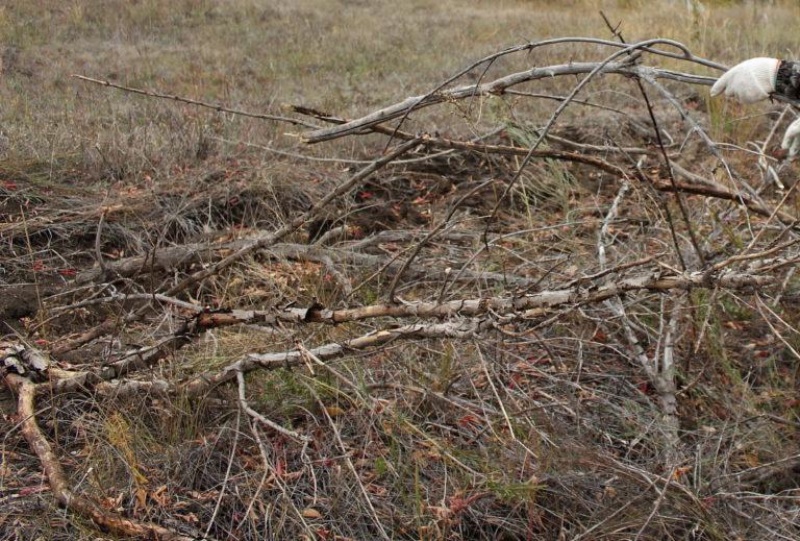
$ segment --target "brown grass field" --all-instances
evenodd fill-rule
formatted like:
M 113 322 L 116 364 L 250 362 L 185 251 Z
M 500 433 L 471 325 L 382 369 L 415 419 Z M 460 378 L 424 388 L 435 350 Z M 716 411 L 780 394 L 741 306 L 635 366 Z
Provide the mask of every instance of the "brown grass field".
M 745 106 L 708 96 L 708 86 L 724 67 L 755 55 L 800 59 L 797 38 L 800 5 L 794 0 L 363 1 L 147 0 L 5 1 L 0 11 L 0 540 L 194 539 L 419 540 L 800 540 L 800 280 L 795 271 L 800 255 L 798 164 L 774 156 L 796 104 L 778 101 Z M 417 96 L 422 101 L 374 123 L 346 124 Z M 624 50 L 627 45 L 659 39 L 651 48 Z

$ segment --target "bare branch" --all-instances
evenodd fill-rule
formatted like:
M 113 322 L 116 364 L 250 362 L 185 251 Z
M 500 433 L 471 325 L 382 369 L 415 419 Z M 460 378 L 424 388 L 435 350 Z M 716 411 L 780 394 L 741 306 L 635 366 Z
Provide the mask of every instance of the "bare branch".
M 276 121 L 304 127 L 315 128 L 316 126 L 295 118 L 259 113 L 255 113 L 229 108 L 220 104 L 210 103 L 172 94 L 167 94 L 155 91 L 137 88 L 121 85 L 105 80 L 97 79 L 82 75 L 74 74 L 71 77 L 79 80 L 97 85 L 113 88 L 129 93 L 137 94 L 152 98 L 166 99 L 210 109 L 218 112 L 253 118 L 263 120 Z
M 636 76 L 647 73 L 649 77 L 670 79 L 709 85 L 713 84 L 716 79 L 704 77 L 693 77 L 663 69 L 639 67 L 625 61 L 603 65 L 599 63 L 574 63 L 535 68 L 505 76 L 486 83 L 464 86 L 427 95 L 410 97 L 401 102 L 373 112 L 365 116 L 334 127 L 320 129 L 308 133 L 305 138 L 306 143 L 313 144 L 357 133 L 375 126 L 403 116 L 412 111 L 442 103 L 485 95 L 500 95 L 510 88 L 523 83 L 551 77 L 597 73 Z M 650 40 L 645 43 L 655 43 L 659 40 Z
M 64 507 L 92 521 L 101 527 L 119 535 L 143 538 L 157 538 L 169 541 L 191 541 L 199 538 L 194 536 L 186 536 L 155 524 L 142 522 L 120 516 L 101 507 L 89 499 L 74 493 L 69 486 L 58 457 L 38 426 L 35 407 L 36 385 L 24 378 L 10 373 L 5 379 L 7 385 L 18 393 L 18 414 L 22 422 L 22 432 L 31 448 L 36 454 L 41 464 L 56 501 Z M 211 539 L 206 536 L 199 539 Z

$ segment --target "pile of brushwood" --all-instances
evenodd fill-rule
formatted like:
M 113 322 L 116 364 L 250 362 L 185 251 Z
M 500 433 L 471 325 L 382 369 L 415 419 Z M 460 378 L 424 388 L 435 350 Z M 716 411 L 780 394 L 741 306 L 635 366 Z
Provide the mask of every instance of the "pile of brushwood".
M 798 308 L 800 237 L 794 163 L 773 157 L 774 137 L 792 118 L 791 104 L 776 105 L 739 131 L 734 112 L 707 98 L 707 87 L 724 68 L 669 40 L 655 39 L 629 45 L 594 39 L 565 39 L 523 44 L 479 60 L 427 92 L 351 120 L 302 104 L 256 118 L 285 125 L 303 141 L 291 147 L 268 146 L 206 161 L 209 167 L 140 180 L 135 173 L 99 189 L 81 186 L 79 168 L 56 187 L 41 188 L 41 165 L 14 169 L 0 162 L 0 243 L 1 397 L 0 530 L 2 539 L 95 539 L 99 532 L 153 539 L 797 539 L 800 535 Z M 105 92 L 133 92 L 210 110 L 208 114 L 247 114 L 220 105 L 84 78 L 81 85 L 106 84 Z M 542 62 L 542 54 L 566 43 L 586 51 L 587 61 Z M 528 67 L 504 72 L 513 60 Z

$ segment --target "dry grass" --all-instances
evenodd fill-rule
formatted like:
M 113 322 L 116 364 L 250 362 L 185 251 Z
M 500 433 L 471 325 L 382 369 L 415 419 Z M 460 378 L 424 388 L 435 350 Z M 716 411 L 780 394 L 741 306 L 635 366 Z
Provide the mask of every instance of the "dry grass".
M 270 420 L 312 439 L 307 445 L 255 422 L 238 406 L 235 380 L 198 395 L 144 391 L 125 396 L 81 391 L 39 397 L 40 422 L 77 491 L 130 518 L 209 533 L 217 539 L 767 539 L 796 537 L 800 479 L 797 455 L 797 277 L 778 273 L 780 300 L 752 290 L 694 289 L 687 294 L 676 348 L 681 461 L 665 461 L 664 426 L 658 396 L 625 339 L 622 324 L 599 302 L 541 317 L 501 320 L 479 336 L 398 339 L 321 365 L 275 366 L 245 375 L 247 404 Z M 678 1 L 661 10 L 644 1 L 537 1 L 279 2 L 188 0 L 29 2 L 10 0 L 0 7 L 0 125 L 9 142 L 0 160 L 0 295 L 4 327 L 50 352 L 103 321 L 121 322 L 114 332 L 55 358 L 63 367 L 95 371 L 135 347 L 159 344 L 191 316 L 186 306 L 152 301 L 208 262 L 193 261 L 84 283 L 71 281 L 94 266 L 98 246 L 108 264 L 193 243 L 229 242 L 276 230 L 302 213 L 383 149 L 387 139 L 372 134 L 309 147 L 300 142 L 301 129 L 91 85 L 69 77 L 80 74 L 260 113 L 291 115 L 287 105 L 306 105 L 350 119 L 429 90 L 478 59 L 511 45 L 563 36 L 610 38 L 598 10 L 618 22 L 628 42 L 662 36 L 685 43 L 695 54 L 728 64 L 755 54 L 800 58 L 796 46 L 797 2 L 707 2 L 694 11 Z M 395 291 L 406 302 L 521 296 L 560 287 L 603 270 L 596 257 L 599 231 L 619 185 L 584 166 L 550 160 L 532 161 L 501 206 L 497 223 L 487 220 L 520 159 L 455 152 L 446 157 L 391 166 L 327 208 L 322 228 L 347 224 L 349 238 L 317 250 L 292 250 L 308 241 L 306 230 L 293 231 L 280 245 L 254 253 L 179 293 L 177 301 L 202 307 L 259 310 L 320 304 L 331 309 L 374 305 L 386 301 L 393 257 L 402 262 L 437 225 L 448 222 L 421 250 Z M 207 332 L 169 352 L 137 377 L 183 383 L 249 355 L 314 347 L 417 321 L 384 317 L 329 325 L 239 325 Z M 0 539 L 95 539 L 98 533 L 87 519 L 56 509 L 35 458 L 12 419 L 12 395 L 1 389 Z M 491 142 L 529 146 L 558 103 L 523 96 L 491 96 L 416 112 L 404 128 L 463 140 L 502 126 Z M 653 145 L 641 99 L 633 82 L 607 75 L 579 96 L 613 110 L 570 106 L 553 132 L 587 144 Z M 608 249 L 613 266 L 659 252 L 662 269 L 679 266 L 665 212 L 679 216 L 675 200 L 639 186 L 623 201 Z M 720 258 L 739 253 L 759 230 L 758 248 L 786 239 L 779 227 L 724 201 L 687 196 L 691 224 Z M 770 105 L 742 109 L 705 100 L 703 88 L 669 86 L 718 141 L 762 140 L 777 116 Z M 475 70 L 458 81 L 464 84 L 537 65 L 603 59 L 608 49 L 573 42 L 502 58 L 485 73 Z M 623 298 L 648 355 L 660 350 L 674 296 L 646 290 Z M 656 112 L 677 140 L 670 154 L 696 173 L 720 180 L 719 167 L 661 101 Z M 754 157 L 731 149 L 725 156 L 754 185 L 760 176 Z M 525 87 L 532 92 L 564 94 L 575 82 L 558 79 Z M 685 63 L 659 58 L 659 66 L 686 69 Z M 781 210 L 798 213 L 793 198 Z M 143 317 L 121 324 L 137 308 Z M 482 234 L 496 235 L 487 250 Z M 771 205 L 781 194 L 764 193 Z
M 4 45 L 1 123 L 11 141 L 10 157 L 44 161 L 71 157 L 93 165 L 98 175 L 150 169 L 167 175 L 172 166 L 193 165 L 203 138 L 211 135 L 240 141 L 271 142 L 290 147 L 293 143 L 271 124 L 227 117 L 92 87 L 68 77 L 76 73 L 221 103 L 256 112 L 275 111 L 284 103 L 309 105 L 348 117 L 432 88 L 446 76 L 487 54 L 509 45 L 553 36 L 609 36 L 597 13 L 602 7 L 613 21 L 620 20 L 627 40 L 666 36 L 687 43 L 695 53 L 728 63 L 749 55 L 767 53 L 794 57 L 793 25 L 798 8 L 787 2 L 762 13 L 750 4 L 710 5 L 698 16 L 678 5 L 672 10 L 651 10 L 635 2 L 610 7 L 591 2 L 565 3 L 558 7 L 536 2 L 408 2 L 396 7 L 393 2 L 345 3 L 333 10 L 327 2 L 306 1 L 283 4 L 184 0 L 178 1 L 36 3 L 8 1 L 0 10 L 0 44 Z M 519 59 L 522 64 L 574 58 L 591 59 L 591 48 L 570 46 Z M 438 119 L 440 129 L 452 129 L 452 118 Z

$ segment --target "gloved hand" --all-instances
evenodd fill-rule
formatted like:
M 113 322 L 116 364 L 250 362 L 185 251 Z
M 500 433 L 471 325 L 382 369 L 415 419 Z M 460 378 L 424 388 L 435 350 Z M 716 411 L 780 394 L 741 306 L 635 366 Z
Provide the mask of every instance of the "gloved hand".
M 726 96 L 734 98 L 743 103 L 752 103 L 767 99 L 775 90 L 776 75 L 780 64 L 780 59 L 760 57 L 741 62 L 722 75 L 711 88 L 711 96 L 716 96 L 724 92 Z
M 800 150 L 800 119 L 797 119 L 788 126 L 781 144 L 781 148 L 788 151 L 787 158 L 793 158 Z

